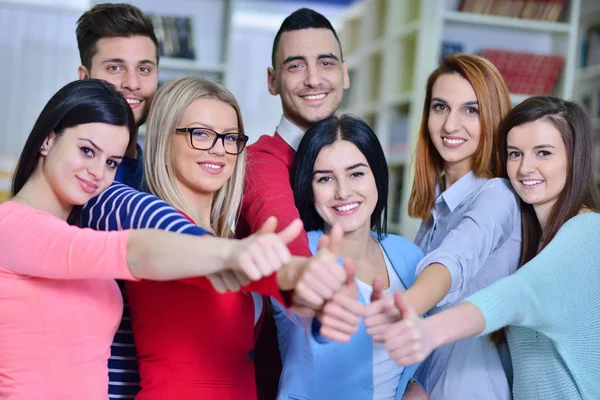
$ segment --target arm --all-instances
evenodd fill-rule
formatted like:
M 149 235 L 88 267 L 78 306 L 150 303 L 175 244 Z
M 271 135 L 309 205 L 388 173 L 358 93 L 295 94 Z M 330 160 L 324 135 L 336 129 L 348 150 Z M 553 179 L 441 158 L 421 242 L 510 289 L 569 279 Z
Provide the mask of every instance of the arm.
M 251 237 L 241 241 L 222 239 L 206 235 L 200 238 L 156 230 L 136 230 L 116 232 L 100 232 L 71 226 L 49 214 L 23 206 L 14 206 L 0 217 L 0 231 L 4 232 L 0 247 L 0 265 L 18 274 L 54 279 L 126 279 L 141 278 L 162 280 L 209 274 L 227 269 L 239 270 L 254 280 L 271 273 L 280 266 L 254 258 L 257 251 L 267 250 L 275 254 L 280 262 L 287 262 L 291 257 L 285 244 L 297 235 L 300 228 L 299 224 L 278 234 L 269 234 Z
M 254 233 L 271 216 L 275 216 L 281 226 L 285 226 L 300 216 L 295 206 L 293 192 L 291 187 L 288 167 L 279 159 L 270 154 L 257 152 L 251 145 L 248 150 L 248 160 L 246 172 L 245 189 L 241 215 L 243 219 L 248 225 L 249 233 Z M 303 231 L 288 247 L 293 255 L 297 256 L 308 257 L 312 255 L 310 250 L 306 233 Z
M 507 183 L 502 181 L 501 186 L 491 186 L 482 190 L 464 215 L 459 225 L 446 236 L 438 248 L 426 255 L 419 263 L 417 267 L 417 278 L 414 284 L 406 291 L 405 296 L 407 302 L 413 305 L 419 314 L 425 313 L 437 304 L 441 305 L 454 302 L 463 297 L 469 281 L 477 275 L 492 252 L 504 243 L 512 234 L 516 225 L 520 223 L 518 203 L 514 193 L 506 187 Z

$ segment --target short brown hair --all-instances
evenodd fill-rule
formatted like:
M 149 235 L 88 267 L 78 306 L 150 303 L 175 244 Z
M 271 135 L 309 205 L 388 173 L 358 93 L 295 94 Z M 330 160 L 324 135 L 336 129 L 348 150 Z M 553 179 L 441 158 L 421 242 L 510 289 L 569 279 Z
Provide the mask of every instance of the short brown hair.
M 432 72 L 428 79 L 420 129 L 414 160 L 415 164 L 415 177 L 408 205 L 408 213 L 412 218 L 428 219 L 434 207 L 436 186 L 443 171 L 443 160 L 433 145 L 428 128 L 428 122 L 431 106 L 432 93 L 433 85 L 440 76 L 446 74 L 459 74 L 471 84 L 478 100 L 480 111 L 479 119 L 481 134 L 480 142 L 473 161 L 473 173 L 480 178 L 506 177 L 505 166 L 501 161 L 501 155 L 499 145 L 499 126 L 502 119 L 512 108 L 508 90 L 500 73 L 492 63 L 483 57 L 467 54 L 456 54 L 442 60 L 438 68 Z
M 158 43 L 151 20 L 138 8 L 129 4 L 119 3 L 121 4 L 99 4 L 84 13 L 77 21 L 76 35 L 81 62 L 88 70 L 91 68 L 91 61 L 97 50 L 96 45 L 99 39 L 104 38 L 142 36 L 150 38 L 157 48 L 157 63 L 159 58 L 159 47 Z

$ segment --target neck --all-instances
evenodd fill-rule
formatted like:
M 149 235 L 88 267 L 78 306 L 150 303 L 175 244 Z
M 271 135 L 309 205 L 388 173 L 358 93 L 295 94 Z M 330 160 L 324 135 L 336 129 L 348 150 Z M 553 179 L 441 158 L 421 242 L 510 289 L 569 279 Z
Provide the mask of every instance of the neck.
M 211 213 L 212 209 L 213 193 L 203 193 L 195 192 L 180 184 L 179 188 L 187 204 L 194 213 L 193 219 L 197 224 L 207 228 L 211 228 Z
M 378 244 L 372 235 L 368 224 L 366 224 L 362 227 L 352 232 L 346 232 L 340 245 L 340 249 L 339 254 L 344 258 L 350 258 L 355 261 L 363 260 L 369 257 L 372 253 L 378 249 Z
M 22 204 L 33 207 L 36 209 L 47 212 L 62 220 L 67 220 L 74 206 L 73 204 L 69 204 L 61 200 L 43 175 L 39 166 L 38 167 L 22 188 L 13 199 Z
M 444 167 L 445 177 L 445 189 L 447 189 L 453 184 L 469 172 L 471 171 L 471 163 L 469 159 L 467 164 L 467 160 L 457 163 L 445 163 Z
M 546 232 L 547 222 L 548 216 L 551 210 L 554 203 L 546 203 L 541 205 L 533 206 L 539 223 L 543 234 L 547 233 Z

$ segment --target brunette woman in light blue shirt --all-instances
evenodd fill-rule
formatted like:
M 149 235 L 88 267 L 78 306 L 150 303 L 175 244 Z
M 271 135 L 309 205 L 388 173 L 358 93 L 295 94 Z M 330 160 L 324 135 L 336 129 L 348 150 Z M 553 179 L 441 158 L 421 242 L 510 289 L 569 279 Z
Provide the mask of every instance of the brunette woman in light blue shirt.
M 415 283 L 406 293 L 405 299 L 421 314 L 429 311 L 433 314 L 458 303 L 466 297 L 517 270 L 521 252 L 521 220 L 518 200 L 507 179 L 499 150 L 498 130 L 501 120 L 511 109 L 509 94 L 500 74 L 490 62 L 478 56 L 462 54 L 445 58 L 428 79 L 423 115 L 416 153 L 415 178 L 409 202 L 409 216 L 424 220 L 414 240 L 426 254 L 417 266 Z M 470 338 L 439 348 L 421 364 L 414 377 L 424 386 L 432 400 L 459 400 L 468 399 L 510 400 L 510 388 L 497 346 L 504 342 L 501 332 L 491 337 Z M 378 341 L 383 327 L 377 319 L 377 306 L 373 304 L 367 309 L 366 328 Z

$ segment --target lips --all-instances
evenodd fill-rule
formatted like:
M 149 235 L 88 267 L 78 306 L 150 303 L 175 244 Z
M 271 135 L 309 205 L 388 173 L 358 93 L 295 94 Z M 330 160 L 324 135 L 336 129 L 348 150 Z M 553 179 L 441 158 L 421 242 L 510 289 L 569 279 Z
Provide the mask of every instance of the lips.
M 445 147 L 454 148 L 458 147 L 465 143 L 466 141 L 467 140 L 459 137 L 451 136 L 442 136 L 442 142 Z
M 336 215 L 340 216 L 344 216 L 354 214 L 358 209 L 362 203 L 358 202 L 347 202 L 345 203 L 336 205 L 331 207 L 331 208 Z
M 207 172 L 214 175 L 221 173 L 225 164 L 221 162 L 210 162 L 206 161 L 208 162 L 199 162 L 197 163 L 203 171 Z
M 93 194 L 97 191 L 99 186 L 87 180 L 77 177 L 79 184 L 83 191 L 89 194 Z
M 132 110 L 134 110 L 140 107 L 143 102 L 143 100 L 139 98 L 130 97 L 126 97 L 126 100 L 127 102 L 130 106 Z
M 544 180 L 536 179 L 529 179 L 527 180 L 522 180 L 520 181 L 523 186 L 528 188 L 535 187 L 545 182 Z

